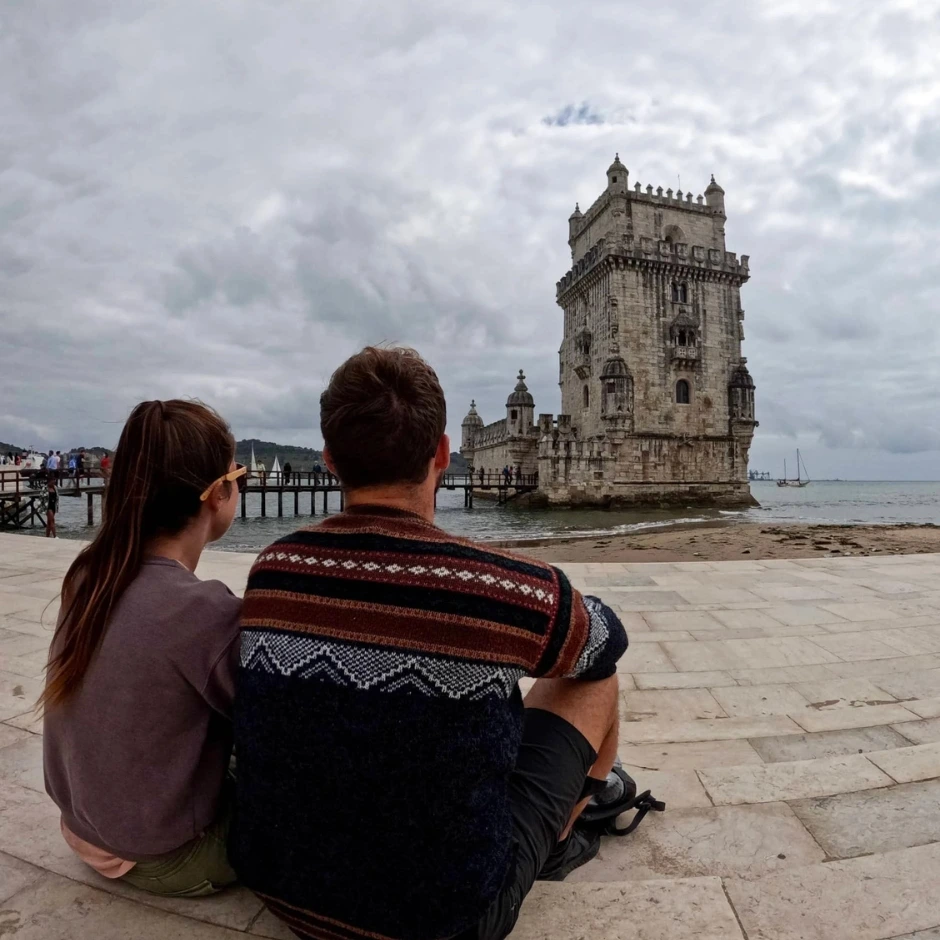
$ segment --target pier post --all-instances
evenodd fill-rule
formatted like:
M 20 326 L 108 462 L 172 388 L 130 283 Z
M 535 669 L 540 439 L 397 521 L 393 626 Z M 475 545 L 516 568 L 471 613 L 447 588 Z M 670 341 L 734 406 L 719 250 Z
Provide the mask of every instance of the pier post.
M 342 489 L 340 489 L 340 512 L 344 511 L 345 507 L 345 491 Z
M 323 495 L 323 513 L 327 515 L 328 509 L 328 505 L 327 501 L 328 495 L 328 490 L 324 488 Z
M 263 487 L 261 493 L 261 516 L 262 518 L 266 517 L 266 489 L 267 488 Z
M 295 516 L 299 515 L 299 488 L 295 489 L 294 496 L 294 512 Z
M 93 500 L 93 494 L 89 492 L 87 495 L 87 523 L 90 527 L 94 525 Z
M 246 500 L 247 494 L 244 490 L 241 494 L 241 518 L 244 519 L 246 518 Z
M 316 514 L 315 499 L 316 501 L 316 490 L 312 489 L 310 494 L 311 496 L 311 507 L 310 512 L 311 516 L 315 516 Z
M 278 517 L 281 518 L 283 517 L 283 489 L 279 488 L 277 492 L 277 501 Z

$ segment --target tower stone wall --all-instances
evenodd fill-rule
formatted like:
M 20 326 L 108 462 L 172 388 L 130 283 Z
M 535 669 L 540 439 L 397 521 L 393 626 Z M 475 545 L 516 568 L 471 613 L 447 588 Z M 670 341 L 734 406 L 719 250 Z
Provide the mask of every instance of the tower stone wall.
M 752 503 L 747 476 L 748 452 L 755 428 L 754 385 L 741 352 L 744 316 L 739 289 L 749 278 L 748 256 L 726 251 L 724 190 L 713 179 L 702 196 L 629 183 L 629 172 L 617 157 L 607 172 L 607 187 L 585 214 L 577 207 L 568 222 L 572 267 L 558 282 L 556 299 L 563 312 L 563 337 L 559 352 L 560 415 L 540 415 L 536 436 L 540 494 L 549 502 L 583 504 L 693 502 L 732 504 Z

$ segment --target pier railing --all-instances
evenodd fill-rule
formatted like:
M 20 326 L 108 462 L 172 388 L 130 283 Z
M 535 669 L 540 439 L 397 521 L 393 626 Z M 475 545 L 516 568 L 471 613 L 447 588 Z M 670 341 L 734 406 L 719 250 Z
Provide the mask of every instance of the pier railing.
M 294 514 L 301 515 L 301 494 L 310 494 L 310 515 L 317 515 L 317 495 L 322 493 L 322 512 L 329 512 L 329 494 L 338 494 L 340 512 L 345 508 L 345 491 L 338 479 L 328 471 L 292 471 L 288 473 L 283 471 L 249 474 L 247 489 L 240 494 L 240 517 L 247 518 L 247 498 L 249 494 L 260 496 L 260 516 L 267 517 L 269 494 L 275 498 L 278 518 L 284 516 L 284 496 L 293 494 Z M 24 473 L 21 468 L 0 468 L 0 501 L 3 511 L 0 515 L 0 527 L 20 527 L 40 521 L 45 502 L 45 492 L 50 471 L 30 470 Z M 471 474 L 444 473 L 439 487 L 450 491 L 463 490 L 465 508 L 472 508 L 475 492 L 504 504 L 538 488 L 538 474 L 485 472 Z M 87 497 L 87 525 L 95 524 L 94 497 L 104 498 L 107 491 L 107 481 L 97 469 L 84 471 L 80 474 L 66 470 L 55 471 L 60 497 Z

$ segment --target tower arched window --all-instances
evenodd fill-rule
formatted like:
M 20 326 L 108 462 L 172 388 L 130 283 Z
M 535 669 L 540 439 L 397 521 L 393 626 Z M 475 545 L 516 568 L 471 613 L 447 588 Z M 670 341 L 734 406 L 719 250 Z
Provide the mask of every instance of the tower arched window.
M 677 382 L 676 387 L 676 403 L 681 404 L 690 404 L 690 386 L 688 381 L 682 379 Z
M 590 402 L 590 393 L 588 385 L 583 385 L 583 406 L 585 409 L 589 408 Z

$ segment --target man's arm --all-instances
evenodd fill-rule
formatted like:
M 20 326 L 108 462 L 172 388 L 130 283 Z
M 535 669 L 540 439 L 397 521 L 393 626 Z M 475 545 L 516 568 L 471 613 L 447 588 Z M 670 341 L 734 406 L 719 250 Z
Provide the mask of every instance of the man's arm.
M 559 604 L 546 647 L 546 653 L 531 675 L 536 677 L 599 680 L 607 678 L 616 672 L 616 664 L 628 647 L 628 639 L 624 626 L 614 611 L 595 596 L 584 596 L 572 587 L 565 574 L 556 568 L 559 581 Z

